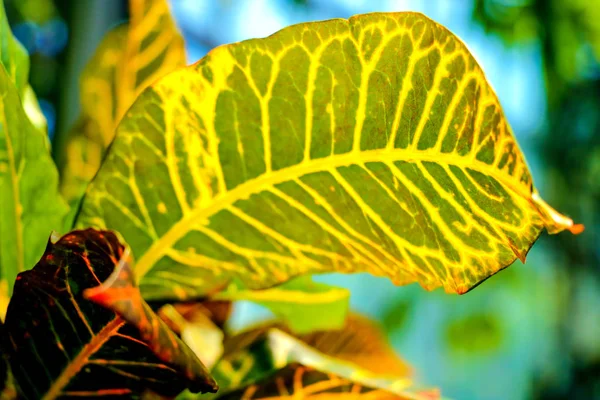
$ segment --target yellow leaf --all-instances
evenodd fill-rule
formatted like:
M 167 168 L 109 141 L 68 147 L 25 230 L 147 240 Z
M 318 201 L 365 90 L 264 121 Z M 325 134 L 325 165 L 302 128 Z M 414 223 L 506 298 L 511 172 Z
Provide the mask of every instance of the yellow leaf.
M 119 26 L 108 33 L 83 71 L 80 82 L 80 94 L 82 106 L 82 115 L 69 134 L 66 146 L 58 157 L 61 171 L 61 191 L 72 207 L 71 214 L 66 225 L 72 222 L 85 189 L 98 170 L 106 150 L 114 137 L 117 124 L 139 94 L 153 82 L 164 75 L 185 64 L 185 55 L 183 39 L 170 15 L 167 0 L 130 0 L 130 24 Z
M 582 228 L 546 205 L 536 194 L 528 167 L 493 91 L 473 56 L 459 39 L 442 26 L 417 13 L 377 13 L 289 27 L 269 37 L 216 48 L 196 64 L 167 75 L 140 96 L 121 123 L 107 159 L 89 189 L 77 224 L 118 230 L 130 244 L 137 259 L 136 269 L 145 295 L 151 298 L 184 298 L 204 295 L 236 278 L 249 289 L 267 288 L 299 275 L 329 272 L 367 272 L 392 279 L 398 285 L 417 282 L 429 290 L 442 286 L 449 293 L 464 293 L 519 258 L 523 259 L 544 228 L 553 233 L 568 229 L 576 233 Z

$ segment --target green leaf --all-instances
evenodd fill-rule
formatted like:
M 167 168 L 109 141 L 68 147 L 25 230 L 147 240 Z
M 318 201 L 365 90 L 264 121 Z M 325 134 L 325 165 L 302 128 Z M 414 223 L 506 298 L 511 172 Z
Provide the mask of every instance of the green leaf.
M 29 58 L 27 51 L 13 35 L 8 22 L 4 6 L 4 2 L 0 6 L 0 61 L 4 66 L 11 80 L 16 87 L 24 107 L 26 114 L 36 128 L 45 133 L 47 132 L 47 122 L 39 107 L 38 101 L 32 88 L 28 83 L 30 65 Z
M 10 28 L 4 6 L 4 1 L 0 7 L 0 61 L 4 66 L 10 78 L 16 87 L 19 94 L 22 98 L 28 85 L 29 71 L 30 66 L 28 53 L 18 40 L 14 37 Z
M 49 152 L 47 135 L 35 128 L 24 113 L 17 91 L 5 69 L 0 66 L 0 239 L 0 291 L 6 299 L 10 298 L 13 284 L 18 273 L 33 267 L 41 256 L 46 245 L 46 239 L 53 230 L 59 230 L 64 216 L 68 210 L 58 191 L 58 174 Z M 4 315 L 5 307 L 0 311 Z
M 89 188 L 76 225 L 106 227 L 120 231 L 132 247 L 142 291 L 148 298 L 186 298 L 204 295 L 236 279 L 251 289 L 270 287 L 298 275 L 328 272 L 367 272 L 391 278 L 397 285 L 418 282 L 429 290 L 442 286 L 449 293 L 464 293 L 526 253 L 545 227 L 551 234 L 566 229 L 577 233 L 583 228 L 550 208 L 535 191 L 528 168 L 505 118 L 497 98 L 473 56 L 456 36 L 423 15 L 412 13 L 380 13 L 289 27 L 267 38 L 220 46 L 195 65 L 173 72 L 143 92 L 122 121 L 103 166 Z
M 185 65 L 184 43 L 170 14 L 167 0 L 131 0 L 129 8 L 130 14 L 129 24 L 119 26 L 108 32 L 83 71 L 80 81 L 80 95 L 82 106 L 82 114 L 66 139 L 66 146 L 57 149 L 59 166 L 61 173 L 61 191 L 71 206 L 71 211 L 66 223 L 71 226 L 86 188 L 98 170 L 107 148 L 114 138 L 117 124 L 142 90 L 159 78 L 178 67 Z
M 344 323 L 348 309 L 350 294 L 348 290 L 321 283 L 313 282 L 310 277 L 304 276 L 287 282 L 281 285 L 272 288 L 261 290 L 251 290 L 245 289 L 239 285 L 230 285 L 226 291 L 220 292 L 211 298 L 221 300 L 239 301 L 241 300 L 250 301 L 265 307 L 272 311 L 274 315 L 283 320 L 290 329 L 296 333 L 306 333 L 317 330 L 333 329 L 340 328 Z
M 5 326 L 12 347 L 10 351 L 10 364 L 22 396 L 28 399 L 51 399 L 67 397 L 116 396 L 135 397 L 148 390 L 167 396 L 175 396 L 186 387 L 195 392 L 216 390 L 215 383 L 192 351 L 171 332 L 142 299 L 128 265 L 127 252 L 113 233 L 90 230 L 76 231 L 64 236 L 54 244 L 50 242 L 40 262 L 32 270 L 19 274 L 8 310 Z

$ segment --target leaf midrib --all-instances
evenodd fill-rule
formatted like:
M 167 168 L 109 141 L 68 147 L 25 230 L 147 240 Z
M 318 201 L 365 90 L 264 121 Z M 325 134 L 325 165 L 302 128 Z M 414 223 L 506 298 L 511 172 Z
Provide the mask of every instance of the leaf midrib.
M 56 399 L 62 392 L 65 387 L 70 383 L 72 379 L 82 368 L 88 362 L 89 358 L 101 348 L 126 321 L 117 316 L 110 322 L 91 338 L 90 342 L 85 345 L 73 360 L 71 360 L 66 368 L 62 372 L 58 378 L 54 381 L 44 396 L 42 400 L 49 400 Z
M 3 95 L 1 106 L 2 122 L 4 128 L 9 166 L 11 177 L 11 182 L 14 206 L 15 228 L 16 254 L 17 272 L 21 272 L 25 270 L 24 265 L 23 236 L 23 228 L 19 210 L 20 205 L 19 180 L 16 171 L 16 162 L 11 140 L 11 136 L 9 132 L 4 105 L 6 95 Z M 10 292 L 12 288 L 12 279 L 8 279 L 8 270 L 5 269 L 11 267 L 3 265 L 1 266 L 2 278 L 8 281 L 9 291 Z
M 317 304 L 327 304 L 335 302 L 348 297 L 348 292 L 344 289 L 333 289 L 326 291 L 314 293 L 309 293 L 299 290 L 288 290 L 274 288 L 264 291 L 257 290 L 255 291 L 242 291 L 235 293 L 231 293 L 221 292 L 212 297 L 213 300 L 244 300 L 285 303 L 312 305 Z
M 516 185 L 508 176 L 497 169 L 476 159 L 470 154 L 465 157 L 449 154 L 432 153 L 424 151 L 417 151 L 409 149 L 381 149 L 365 151 L 353 151 L 346 153 L 307 161 L 276 171 L 265 173 L 253 179 L 247 181 L 224 193 L 221 193 L 210 200 L 210 205 L 196 207 L 192 212 L 175 223 L 165 234 L 152 244 L 140 258 L 136 265 L 136 274 L 139 280 L 146 275 L 172 245 L 189 231 L 189 227 L 196 221 L 206 220 L 211 216 L 240 200 L 260 192 L 270 186 L 295 179 L 310 173 L 321 172 L 344 166 L 365 164 L 369 162 L 428 161 L 446 165 L 455 165 L 463 168 L 470 168 L 494 177 L 512 191 L 523 198 L 527 199 L 531 198 L 531 192 L 522 186 Z

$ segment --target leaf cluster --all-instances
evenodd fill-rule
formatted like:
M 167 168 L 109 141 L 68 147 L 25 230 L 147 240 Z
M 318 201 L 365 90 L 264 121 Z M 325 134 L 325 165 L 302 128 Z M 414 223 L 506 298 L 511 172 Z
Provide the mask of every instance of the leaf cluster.
M 440 287 L 451 293 L 465 293 L 518 258 L 522 260 L 542 230 L 580 232 L 583 228 L 555 211 L 540 198 L 499 103 L 479 66 L 462 42 L 443 27 L 421 15 L 410 13 L 371 14 L 289 27 L 268 38 L 251 40 L 218 48 L 197 63 L 186 67 L 184 44 L 164 0 L 130 0 L 130 21 L 109 31 L 81 76 L 82 113 L 53 162 L 45 124 L 27 79 L 29 56 L 11 34 L 4 12 L 0 17 L 0 306 L 4 317 L 0 329 L 2 398 L 45 399 L 100 396 L 131 398 L 316 398 L 415 399 L 438 398 L 438 391 L 420 388 L 372 321 L 348 312 L 349 291 L 312 281 L 311 274 L 328 272 L 366 272 L 388 277 L 398 284 L 419 283 L 428 290 Z M 227 325 L 233 302 L 251 301 L 272 311 L 273 320 L 242 332 L 232 332 Z

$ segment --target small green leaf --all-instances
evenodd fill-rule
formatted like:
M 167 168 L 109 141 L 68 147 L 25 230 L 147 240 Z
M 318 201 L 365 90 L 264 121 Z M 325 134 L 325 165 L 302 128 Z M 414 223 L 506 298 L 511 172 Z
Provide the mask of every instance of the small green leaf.
M 246 41 L 216 48 L 199 62 L 165 76 L 140 95 L 121 122 L 106 158 L 87 193 L 76 225 L 116 229 L 127 239 L 137 260 L 136 269 L 144 295 L 154 299 L 193 298 L 206 295 L 236 279 L 249 289 L 265 289 L 300 275 L 330 272 L 366 272 L 391 278 L 397 285 L 417 282 L 429 290 L 442 286 L 449 293 L 464 293 L 526 254 L 544 228 L 552 234 L 567 229 L 577 234 L 582 228 L 547 205 L 534 189 L 530 172 L 495 94 L 468 48 L 446 28 L 417 13 L 377 13 L 291 26 L 267 38 Z
M 41 109 L 35 93 L 32 87 L 29 84 L 26 88 L 22 99 L 24 110 L 30 120 L 35 127 L 40 131 L 47 134 L 47 121 Z
M 39 106 L 37 99 L 33 90 L 28 83 L 30 65 L 29 56 L 26 50 L 13 35 L 8 22 L 4 5 L 4 1 L 0 6 L 0 61 L 4 66 L 9 76 L 16 88 L 23 105 L 26 114 L 36 128 L 45 133 L 47 132 L 47 122 Z
M 350 294 L 348 290 L 321 283 L 313 282 L 310 277 L 300 277 L 275 287 L 262 290 L 250 290 L 242 288 L 238 285 L 232 285 L 225 291 L 219 293 L 213 297 L 214 299 L 236 301 L 244 300 L 253 302 L 268 308 L 279 318 L 284 321 L 291 330 L 299 334 L 319 330 L 340 328 L 344 323 L 348 309 Z
M 47 135 L 35 128 L 25 114 L 17 92 L 4 67 L 0 67 L 0 256 L 0 292 L 10 298 L 14 282 L 18 273 L 32 268 L 43 254 L 47 239 L 52 231 L 61 229 L 63 218 L 67 211 L 67 206 L 58 192 L 58 174 L 49 152 Z
M 19 274 L 8 310 L 5 327 L 10 339 L 10 364 L 22 397 L 29 399 L 52 399 L 68 397 L 117 396 L 133 398 L 148 390 L 164 395 L 175 396 L 186 387 L 195 392 L 216 390 L 215 383 L 192 351 L 171 332 L 142 299 L 129 269 L 124 247 L 111 232 L 90 230 L 76 231 L 64 236 L 54 244 L 50 241 L 43 257 L 33 269 Z

